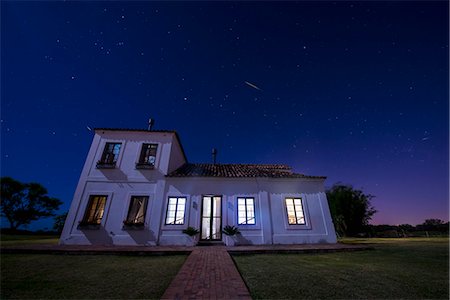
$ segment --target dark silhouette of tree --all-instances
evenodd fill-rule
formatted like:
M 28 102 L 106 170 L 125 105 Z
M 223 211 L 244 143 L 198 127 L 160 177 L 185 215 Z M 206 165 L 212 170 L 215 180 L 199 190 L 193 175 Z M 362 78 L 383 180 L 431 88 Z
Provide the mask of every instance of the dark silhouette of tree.
M 401 234 L 401 236 L 406 237 L 412 232 L 415 230 L 415 227 L 409 224 L 402 224 L 397 226 Z
M 416 226 L 416 227 L 419 230 L 430 231 L 437 231 L 448 232 L 448 228 L 449 224 L 439 219 L 427 219 L 424 221 L 425 222 Z
M 442 220 L 438 219 L 426 219 L 422 225 L 427 226 L 431 226 L 431 227 L 435 226 L 439 226 L 445 223 Z
M 373 196 L 368 194 L 364 194 L 361 190 L 357 190 L 349 185 L 336 184 L 328 190 L 326 191 L 331 214 L 335 227 L 336 231 L 339 236 L 354 236 L 365 231 L 365 228 L 373 215 L 377 212 L 371 205 L 371 200 Z
M 59 199 L 48 197 L 46 188 L 38 183 L 22 183 L 9 177 L 3 177 L 0 179 L 1 183 L 0 205 L 1 209 L 1 215 L 9 221 L 11 230 L 15 230 L 20 226 L 29 224 L 30 222 L 38 219 L 44 217 L 54 216 L 54 211 L 56 211 L 62 203 Z
M 68 213 L 67 211 L 66 213 L 59 215 L 58 215 L 54 217 L 54 221 L 53 230 L 55 230 L 57 232 L 61 233 L 64 227 L 65 221 L 67 217 Z

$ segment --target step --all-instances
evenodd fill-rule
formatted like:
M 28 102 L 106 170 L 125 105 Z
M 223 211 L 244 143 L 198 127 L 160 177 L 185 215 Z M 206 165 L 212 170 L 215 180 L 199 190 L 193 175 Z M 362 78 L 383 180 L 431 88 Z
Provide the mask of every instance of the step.
M 198 246 L 225 246 L 224 242 L 222 241 L 199 241 L 197 245 Z

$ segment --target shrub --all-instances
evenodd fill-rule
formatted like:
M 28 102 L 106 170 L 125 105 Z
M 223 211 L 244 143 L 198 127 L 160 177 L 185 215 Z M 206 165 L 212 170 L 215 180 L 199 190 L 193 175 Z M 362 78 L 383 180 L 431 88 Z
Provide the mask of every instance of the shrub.
M 189 227 L 185 229 L 182 231 L 185 235 L 186 234 L 190 236 L 194 236 L 198 234 L 199 232 L 199 230 L 195 228 L 191 227 Z
M 222 232 L 226 235 L 231 236 L 235 235 L 240 233 L 239 229 L 235 226 L 232 226 L 229 225 L 225 226 Z

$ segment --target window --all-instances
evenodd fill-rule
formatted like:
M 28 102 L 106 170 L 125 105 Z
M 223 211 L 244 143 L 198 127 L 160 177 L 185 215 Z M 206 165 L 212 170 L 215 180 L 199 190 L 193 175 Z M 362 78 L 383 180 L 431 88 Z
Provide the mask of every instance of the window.
M 136 165 L 137 168 L 153 168 L 155 164 L 156 158 L 157 149 L 158 145 L 156 144 L 143 144 L 141 152 L 138 163 Z
M 82 223 L 82 225 L 100 225 L 104 213 L 107 196 L 101 195 L 92 195 L 90 197 Z
M 115 167 L 120 152 L 121 144 L 122 143 L 106 143 L 105 146 L 101 159 L 97 164 L 97 167 Z
M 125 225 L 144 225 L 148 201 L 149 197 L 147 196 L 132 196 L 130 202 L 130 204 L 126 220 L 124 222 Z
M 286 204 L 288 220 L 289 225 L 306 225 L 305 220 L 302 202 L 302 198 L 286 198 L 285 200 Z
M 186 199 L 185 197 L 169 197 L 168 204 L 166 219 L 165 225 L 180 225 L 184 224 L 184 215 L 185 211 Z
M 243 197 L 237 199 L 238 203 L 238 225 L 254 225 L 256 224 L 255 219 L 255 209 L 254 198 L 243 198 Z

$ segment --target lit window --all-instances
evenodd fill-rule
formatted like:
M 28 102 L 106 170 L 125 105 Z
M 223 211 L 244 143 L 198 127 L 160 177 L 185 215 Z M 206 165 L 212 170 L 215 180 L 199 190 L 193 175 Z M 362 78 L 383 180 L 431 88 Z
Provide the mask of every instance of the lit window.
M 148 201 L 149 197 L 147 196 L 132 196 L 130 202 L 129 210 L 128 211 L 127 218 L 124 223 L 126 225 L 144 225 Z
M 184 216 L 185 212 L 186 198 L 184 197 L 169 197 L 168 204 L 166 219 L 166 220 L 165 224 L 170 225 L 180 225 L 184 224 Z
M 138 168 L 152 168 L 155 166 L 156 156 L 158 145 L 156 144 L 143 144 L 139 160 L 136 166 Z
M 87 225 L 91 224 L 92 225 L 100 225 L 104 213 L 107 196 L 103 196 L 93 195 L 90 197 L 82 223 Z
M 241 225 L 252 225 L 256 224 L 255 219 L 255 211 L 254 198 L 239 198 L 237 199 L 238 203 L 238 224 Z
M 97 162 L 97 167 L 115 167 L 120 152 L 121 144 L 122 143 L 106 143 L 105 146 L 102 156 L 100 161 Z
M 303 225 L 305 224 L 305 220 L 302 202 L 302 198 L 286 198 L 285 201 L 286 201 L 286 205 L 288 218 L 288 223 L 291 225 Z

